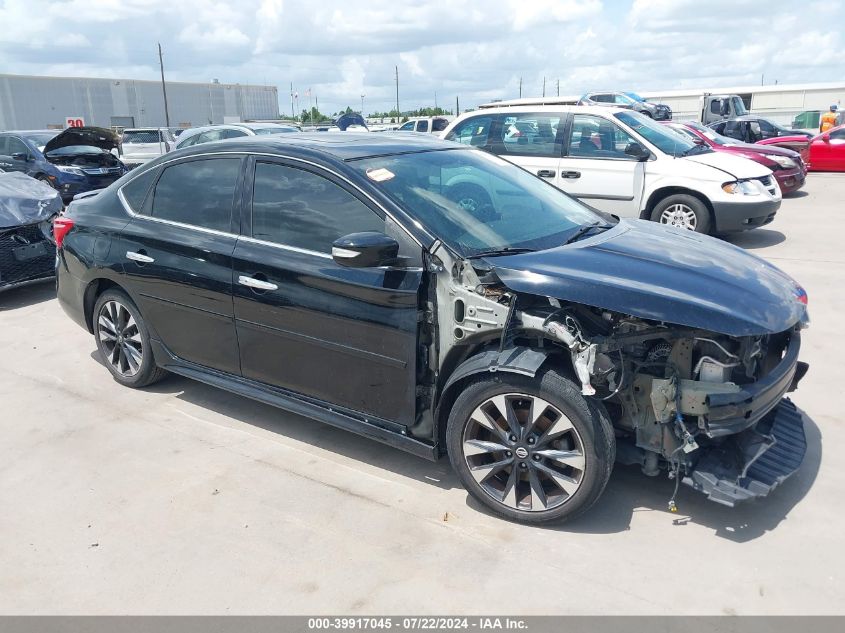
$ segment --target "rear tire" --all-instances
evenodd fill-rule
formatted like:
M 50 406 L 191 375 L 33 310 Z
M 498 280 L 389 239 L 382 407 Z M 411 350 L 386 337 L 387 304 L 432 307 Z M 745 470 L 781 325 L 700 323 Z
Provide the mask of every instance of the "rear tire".
M 128 296 L 123 291 L 111 289 L 104 292 L 96 301 L 93 313 L 93 324 L 98 351 L 101 359 L 117 382 L 130 388 L 141 388 L 159 381 L 167 375 L 166 371 L 155 364 L 148 332 L 139 310 Z
M 711 223 L 710 211 L 704 203 L 694 196 L 686 194 L 673 194 L 658 201 L 653 210 L 650 219 L 656 222 L 705 234 L 710 233 Z
M 450 461 L 466 490 L 477 500 L 498 514 L 510 519 L 529 524 L 569 520 L 589 509 L 603 492 L 612 471 L 615 459 L 615 438 L 611 422 L 602 405 L 583 396 L 573 382 L 554 371 L 548 370 L 534 378 L 511 374 L 484 376 L 469 383 L 452 406 L 447 426 L 447 444 Z

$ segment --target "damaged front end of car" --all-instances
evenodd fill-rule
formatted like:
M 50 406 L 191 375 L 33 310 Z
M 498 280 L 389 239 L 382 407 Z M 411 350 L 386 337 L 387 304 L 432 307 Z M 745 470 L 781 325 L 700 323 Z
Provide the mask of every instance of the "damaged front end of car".
M 785 276 L 770 275 L 765 290 L 778 291 L 777 283 L 793 295 L 787 298 L 798 306 L 782 305 L 780 319 L 769 321 L 774 330 L 726 320 L 723 333 L 703 326 L 697 316 L 684 325 L 670 322 L 668 313 L 685 314 L 680 307 L 660 303 L 670 292 L 657 293 L 649 309 L 621 311 L 604 281 L 600 298 L 587 303 L 575 283 L 561 283 L 561 274 L 550 286 L 548 271 L 527 262 L 521 271 L 511 267 L 517 258 L 532 258 L 531 254 L 478 262 L 454 257 L 444 248 L 434 249 L 433 270 L 437 272 L 436 309 L 438 339 L 430 354 L 442 360 L 439 371 L 448 376 L 438 393 L 447 399 L 450 390 L 468 376 L 484 372 L 510 372 L 533 376 L 544 366 L 551 366 L 580 383 L 582 394 L 608 412 L 615 428 L 617 462 L 638 465 L 649 476 L 665 473 L 677 483 L 682 482 L 725 506 L 765 496 L 799 467 L 806 451 L 802 417 L 785 395 L 795 389 L 809 367 L 798 359 L 802 328 L 806 326 L 806 296 L 800 288 L 793 292 Z M 578 274 L 589 277 L 588 267 L 577 266 Z M 668 318 L 654 318 L 663 309 Z M 668 505 L 674 511 L 674 494 Z
M 62 203 L 56 191 L 44 183 L 18 172 L 0 174 L 0 291 L 50 278 L 55 275 L 55 247 L 52 235 L 52 219 L 62 211 Z

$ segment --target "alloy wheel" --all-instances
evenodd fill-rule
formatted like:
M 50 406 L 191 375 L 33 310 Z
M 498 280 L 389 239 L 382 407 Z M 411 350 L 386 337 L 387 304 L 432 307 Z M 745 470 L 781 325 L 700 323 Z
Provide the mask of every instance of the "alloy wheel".
M 473 213 L 479 209 L 480 206 L 479 201 L 472 197 L 466 196 L 459 199 L 457 203 L 459 207 L 468 212 Z
M 684 204 L 676 203 L 668 206 L 661 214 L 659 219 L 660 223 L 666 224 L 694 231 L 697 226 L 697 217 L 694 210 L 690 207 Z
M 549 402 L 535 396 L 513 393 L 493 396 L 476 408 L 464 428 L 462 439 L 463 456 L 470 473 L 484 492 L 498 502 L 510 508 L 522 511 L 540 512 L 557 508 L 571 499 L 583 481 L 586 467 L 583 444 L 579 435 L 569 418 Z
M 126 306 L 117 301 L 113 300 L 105 302 L 99 312 L 97 323 L 98 335 L 106 359 L 115 371 L 127 378 L 135 376 L 140 370 L 144 353 L 140 331 L 134 318 Z

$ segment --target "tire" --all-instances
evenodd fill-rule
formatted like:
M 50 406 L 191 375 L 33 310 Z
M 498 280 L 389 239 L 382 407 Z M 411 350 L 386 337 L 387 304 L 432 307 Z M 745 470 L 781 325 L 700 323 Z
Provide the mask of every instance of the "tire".
M 446 430 L 449 458 L 462 483 L 471 496 L 501 516 L 527 524 L 569 520 L 584 512 L 596 502 L 608 482 L 615 460 L 615 437 L 609 417 L 601 404 L 585 398 L 573 382 L 554 371 L 548 370 L 534 378 L 513 374 L 485 376 L 470 382 L 456 400 L 451 410 Z M 501 407 L 508 408 L 512 422 L 506 423 Z M 531 416 L 529 407 L 542 413 Z M 530 424 L 531 417 L 537 417 L 532 429 Z
M 92 318 L 98 351 L 101 359 L 116 381 L 125 386 L 135 388 L 145 387 L 159 381 L 167 375 L 167 371 L 156 366 L 150 343 L 149 334 L 139 310 L 128 296 L 122 291 L 111 289 L 103 293 L 96 301 Z
M 710 211 L 704 203 L 694 196 L 686 194 L 674 194 L 666 197 L 657 202 L 651 214 L 650 220 L 660 223 L 687 229 L 700 233 L 706 234 L 710 233 L 711 223 Z

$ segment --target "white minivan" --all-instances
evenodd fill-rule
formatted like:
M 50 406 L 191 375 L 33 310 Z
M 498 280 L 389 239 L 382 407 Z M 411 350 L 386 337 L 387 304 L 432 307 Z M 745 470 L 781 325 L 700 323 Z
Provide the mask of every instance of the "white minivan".
M 452 122 L 442 135 L 445 139 L 478 147 L 511 161 L 597 209 L 623 217 L 639 217 L 704 233 L 721 234 L 751 229 L 771 222 L 781 204 L 781 191 L 770 170 L 751 160 L 715 152 L 632 110 L 592 106 L 568 106 L 520 105 L 490 107 L 467 113 Z M 465 204 L 484 204 L 469 196 Z

